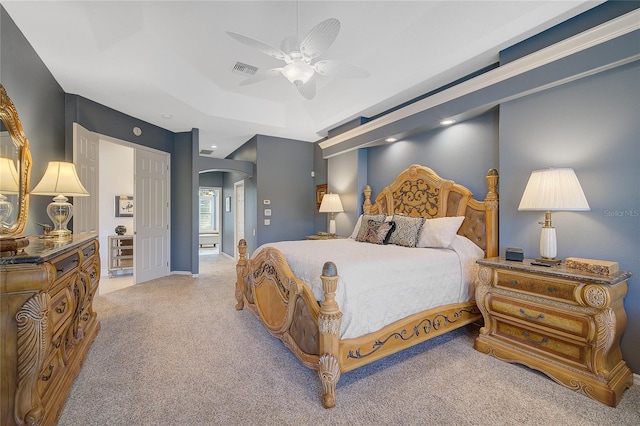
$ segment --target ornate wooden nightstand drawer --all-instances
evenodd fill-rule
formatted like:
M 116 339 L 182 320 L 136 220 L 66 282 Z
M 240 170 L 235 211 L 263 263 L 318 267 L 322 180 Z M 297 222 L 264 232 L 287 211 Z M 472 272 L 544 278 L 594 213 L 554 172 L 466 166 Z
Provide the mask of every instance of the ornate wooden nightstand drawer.
M 550 280 L 537 276 L 508 272 L 497 272 L 497 278 L 496 287 L 508 289 L 514 291 L 519 291 L 533 294 L 548 298 L 576 303 L 575 290 L 581 283 L 554 279 Z
M 506 338 L 512 340 L 521 345 L 525 345 L 538 351 L 543 351 L 558 357 L 564 361 L 571 361 L 586 369 L 586 355 L 588 346 L 562 339 L 525 327 L 504 322 L 497 320 L 496 336 Z
M 526 302 L 513 298 L 496 294 L 492 294 L 487 297 L 487 305 L 489 309 L 493 314 L 534 324 L 538 327 L 549 328 L 561 332 L 567 333 L 580 338 L 586 341 L 589 333 L 590 320 L 588 316 L 556 309 L 548 306 L 540 305 L 530 302 Z

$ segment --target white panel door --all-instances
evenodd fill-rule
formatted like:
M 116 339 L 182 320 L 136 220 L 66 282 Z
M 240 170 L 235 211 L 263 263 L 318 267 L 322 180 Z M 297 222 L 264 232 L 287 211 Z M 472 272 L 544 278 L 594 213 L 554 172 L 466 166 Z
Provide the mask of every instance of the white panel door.
M 135 226 L 134 257 L 135 283 L 139 283 L 168 275 L 170 271 L 169 264 L 169 213 L 169 168 L 170 156 L 165 153 L 143 149 L 135 149 L 135 160 L 134 178 L 135 182 L 134 199 L 134 222 Z
M 74 210 L 73 219 L 73 234 L 94 233 L 99 234 L 99 196 L 98 192 L 99 184 L 99 135 L 88 130 L 76 123 L 73 123 L 73 160 L 80 180 L 83 185 L 90 195 L 87 197 L 74 197 L 73 201 Z
M 238 245 L 239 241 L 245 237 L 244 214 L 245 201 L 244 192 L 245 187 L 244 185 L 244 181 L 239 181 L 234 184 L 235 206 L 234 212 L 235 234 L 235 247 L 234 251 L 236 259 L 239 259 Z

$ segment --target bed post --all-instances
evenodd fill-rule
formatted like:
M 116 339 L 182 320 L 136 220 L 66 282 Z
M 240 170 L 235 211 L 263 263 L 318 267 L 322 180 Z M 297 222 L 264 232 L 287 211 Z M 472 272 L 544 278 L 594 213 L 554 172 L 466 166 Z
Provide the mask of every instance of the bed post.
M 236 267 L 236 271 L 237 277 L 235 294 L 237 302 L 235 308 L 238 310 L 242 310 L 244 307 L 243 282 L 243 273 L 247 263 L 246 254 L 247 248 L 247 244 L 245 239 L 241 239 L 238 244 L 239 259 Z
M 322 400 L 324 408 L 331 408 L 335 406 L 335 395 L 336 385 L 340 377 L 340 366 L 338 358 L 339 352 L 339 335 L 340 331 L 342 314 L 335 299 L 335 294 L 337 287 L 338 277 L 336 265 L 332 262 L 326 262 L 323 267 L 321 278 L 323 286 L 324 296 L 324 300 L 321 306 L 318 320 L 318 324 L 320 335 L 319 347 L 321 355 L 319 359 L 318 370 L 318 374 L 322 384 L 323 390 L 323 396 Z
M 369 185 L 366 185 L 363 191 L 365 199 L 363 205 L 363 214 L 370 214 L 370 211 L 372 204 L 370 199 L 372 191 Z
M 486 256 L 487 258 L 499 256 L 498 243 L 498 196 L 497 187 L 499 175 L 496 169 L 492 168 L 487 173 L 486 179 L 488 187 L 488 192 L 484 200 L 486 207 Z

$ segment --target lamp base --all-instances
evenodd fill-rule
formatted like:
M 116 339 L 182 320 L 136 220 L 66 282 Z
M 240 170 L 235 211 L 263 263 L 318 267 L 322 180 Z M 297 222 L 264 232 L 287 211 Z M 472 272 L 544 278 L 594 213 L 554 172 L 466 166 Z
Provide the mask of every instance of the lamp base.
M 67 228 L 67 224 L 70 220 L 73 214 L 73 205 L 68 202 L 68 198 L 62 195 L 57 195 L 47 207 L 47 213 L 54 225 L 54 229 L 49 233 L 53 238 L 60 239 L 67 239 L 71 237 L 71 231 Z

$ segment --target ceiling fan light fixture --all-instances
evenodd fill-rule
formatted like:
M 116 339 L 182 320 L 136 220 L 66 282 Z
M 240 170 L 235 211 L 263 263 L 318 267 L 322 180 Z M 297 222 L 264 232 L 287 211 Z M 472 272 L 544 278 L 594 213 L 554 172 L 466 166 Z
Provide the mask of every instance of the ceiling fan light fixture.
M 292 62 L 284 67 L 281 72 L 289 81 L 297 86 L 303 85 L 308 82 L 310 78 L 314 75 L 314 70 L 312 66 L 301 60 L 297 60 Z

